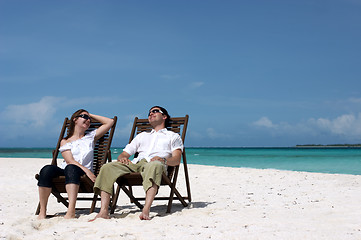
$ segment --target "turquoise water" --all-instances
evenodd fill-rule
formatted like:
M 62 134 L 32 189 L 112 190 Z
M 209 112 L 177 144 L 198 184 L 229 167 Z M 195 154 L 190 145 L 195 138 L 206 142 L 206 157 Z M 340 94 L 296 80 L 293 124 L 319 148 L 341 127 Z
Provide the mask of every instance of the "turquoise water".
M 188 163 L 192 164 L 209 165 L 231 167 L 242 167 L 264 169 L 274 169 L 313 172 L 350 174 L 361 175 L 361 148 L 187 148 L 186 151 Z M 17 158 L 51 158 L 52 149 L 46 148 L 0 148 L 0 157 Z M 112 148 L 112 158 L 115 160 L 123 148 Z

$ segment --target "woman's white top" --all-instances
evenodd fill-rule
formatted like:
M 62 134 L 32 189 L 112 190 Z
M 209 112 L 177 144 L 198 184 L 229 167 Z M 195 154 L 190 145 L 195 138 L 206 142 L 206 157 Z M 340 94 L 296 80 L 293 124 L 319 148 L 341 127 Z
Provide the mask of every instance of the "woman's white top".
M 79 162 L 79 163 L 93 172 L 94 149 L 95 144 L 94 141 L 96 130 L 93 130 L 80 139 L 76 140 L 72 142 L 69 142 L 60 147 L 58 151 L 63 152 L 67 150 L 71 150 L 71 152 L 75 161 Z M 61 166 L 63 170 L 67 165 L 66 161 L 64 160 Z

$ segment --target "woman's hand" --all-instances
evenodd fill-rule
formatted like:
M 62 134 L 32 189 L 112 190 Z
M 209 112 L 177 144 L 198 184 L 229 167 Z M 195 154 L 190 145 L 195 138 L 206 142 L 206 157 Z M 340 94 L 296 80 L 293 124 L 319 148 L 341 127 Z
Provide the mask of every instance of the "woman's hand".
M 93 182 L 95 182 L 96 178 L 96 177 L 88 168 L 86 172 L 85 172 L 89 179 Z
M 102 125 L 97 129 L 96 134 L 94 140 L 95 142 L 101 138 L 112 126 L 114 122 L 114 120 L 109 118 L 93 114 L 89 113 L 89 114 L 91 118 L 96 120 L 100 122 Z

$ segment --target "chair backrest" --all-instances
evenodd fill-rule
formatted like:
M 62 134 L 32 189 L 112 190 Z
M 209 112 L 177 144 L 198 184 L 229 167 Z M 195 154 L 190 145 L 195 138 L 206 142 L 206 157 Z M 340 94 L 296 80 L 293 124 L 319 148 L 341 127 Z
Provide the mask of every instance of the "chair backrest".
M 184 144 L 188 121 L 189 116 L 187 115 L 184 117 L 179 117 L 171 118 L 169 122 L 169 127 L 167 127 L 167 129 L 179 134 L 181 136 L 183 143 Z M 148 120 L 149 119 L 140 119 L 136 116 L 133 124 L 133 128 L 130 136 L 129 143 L 133 140 L 136 135 L 142 132 L 149 132 L 153 129 Z
M 167 129 L 179 134 L 180 134 L 182 140 L 184 145 L 184 143 L 187 129 L 189 116 L 185 114 L 185 117 L 180 117 L 170 118 L 169 125 Z M 149 119 L 140 119 L 137 117 L 135 117 L 129 141 L 129 143 L 133 140 L 136 135 L 142 132 L 149 132 L 153 129 L 148 120 Z M 183 151 L 182 157 L 183 159 L 183 163 L 186 164 L 185 152 L 185 148 Z M 173 167 L 168 167 L 168 172 L 169 174 L 173 174 Z
M 114 123 L 107 133 L 96 142 L 94 149 L 94 154 L 93 171 L 95 175 L 98 175 L 101 167 L 107 160 L 111 162 L 111 157 L 110 148 L 115 129 L 117 120 L 116 116 L 113 117 Z M 53 156 L 52 163 L 53 165 L 57 165 L 57 160 L 59 152 L 60 144 L 61 140 L 65 137 L 65 133 L 68 133 L 71 119 L 65 118 L 61 132 L 58 141 L 56 148 L 53 152 Z M 93 131 L 101 126 L 101 122 L 91 119 L 91 124 L 86 133 Z

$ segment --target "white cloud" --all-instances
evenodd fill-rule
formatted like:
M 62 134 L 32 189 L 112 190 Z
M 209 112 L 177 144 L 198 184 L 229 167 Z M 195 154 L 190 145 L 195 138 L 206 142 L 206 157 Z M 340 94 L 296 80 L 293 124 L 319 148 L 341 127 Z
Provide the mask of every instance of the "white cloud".
M 361 102 L 361 98 L 351 98 L 350 97 L 349 102 L 354 103 L 360 104 Z
M 360 113 L 356 116 L 353 114 L 345 114 L 335 118 L 336 119 L 328 119 L 324 118 L 312 119 L 309 120 L 310 124 L 312 124 L 316 126 L 320 129 L 331 133 L 335 135 L 339 135 L 346 136 L 353 138 L 360 138 L 361 136 L 361 113 Z
M 188 135 L 195 139 L 200 140 L 204 139 L 205 135 L 203 133 L 196 131 L 189 130 L 187 134 Z
M 272 123 L 272 122 L 269 118 L 265 117 L 261 117 L 259 120 L 254 122 L 253 125 L 261 127 L 272 128 L 277 128 L 277 126 Z
M 17 125 L 20 125 L 29 127 L 33 127 L 37 128 L 42 127 L 52 118 L 56 111 L 56 105 L 60 103 L 63 99 L 63 98 L 47 96 L 42 98 L 39 102 L 37 102 L 21 105 L 10 105 L 3 111 L 1 115 L 5 120 L 10 121 Z
M 252 123 L 252 125 L 270 130 L 272 134 L 283 135 L 317 135 L 326 134 L 343 137 L 348 140 L 353 140 L 361 138 L 361 112 L 357 115 L 351 114 L 345 114 L 337 117 L 333 119 L 321 118 L 316 119 L 312 118 L 307 121 L 294 124 L 290 124 L 286 122 L 277 123 L 273 123 L 268 117 L 263 117 L 256 121 Z
M 220 133 L 219 133 L 213 128 L 207 128 L 206 131 L 207 136 L 212 139 L 225 139 L 230 138 L 230 136 L 226 134 Z
M 191 89 L 195 89 L 200 87 L 205 84 L 203 83 L 205 82 L 192 82 L 190 85 L 190 87 Z
M 63 103 L 63 98 L 47 96 L 41 99 L 37 102 L 30 103 L 19 105 L 8 105 L 0 114 L 0 124 L 4 127 L 0 129 L 0 133 L 3 142 L 12 141 L 16 141 L 21 145 L 28 144 L 32 141 L 34 142 L 30 144 L 46 144 L 45 139 L 47 139 L 51 136 L 55 136 L 58 133 L 61 126 L 56 119 L 55 115 L 59 106 Z

